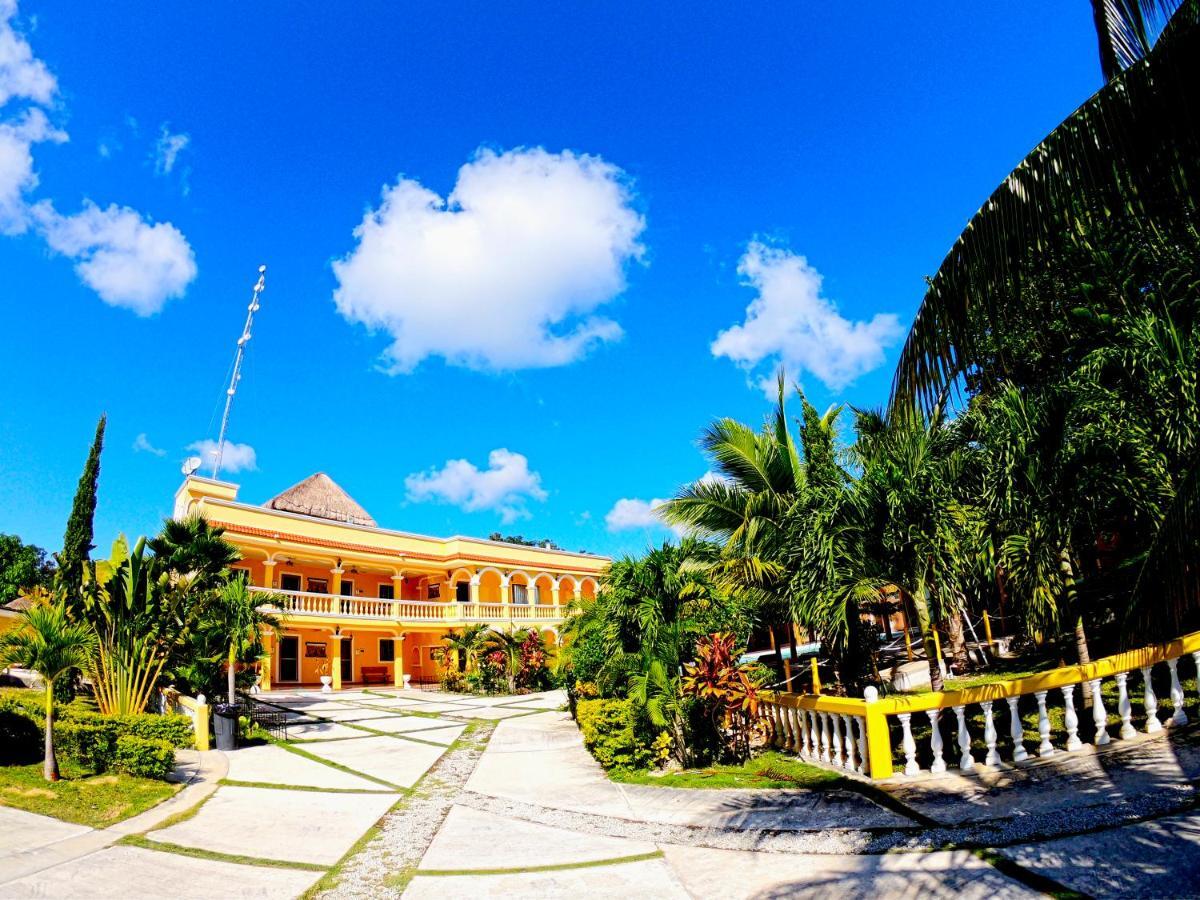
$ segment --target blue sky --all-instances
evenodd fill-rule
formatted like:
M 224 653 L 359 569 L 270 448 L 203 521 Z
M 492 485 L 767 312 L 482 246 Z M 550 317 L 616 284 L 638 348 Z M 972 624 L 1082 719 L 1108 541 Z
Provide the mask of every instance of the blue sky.
M 259 503 L 316 470 L 331 474 L 385 526 L 441 534 L 521 533 L 603 553 L 633 552 L 666 535 L 649 514 L 650 503 L 707 471 L 694 442 L 705 423 L 724 414 L 758 423 L 769 408 L 758 382 L 782 361 L 816 403 L 882 404 L 903 335 L 931 274 L 972 212 L 1029 148 L 1101 84 L 1088 5 L 926 3 L 917 17 L 893 4 L 571 4 L 319 3 L 101 4 L 0 0 L 0 302 L 0 529 L 56 550 L 97 414 L 110 415 L 96 530 L 102 548 L 118 532 L 151 533 L 168 511 L 189 446 L 216 436 L 227 371 L 259 263 L 271 267 L 230 429 L 242 498 Z

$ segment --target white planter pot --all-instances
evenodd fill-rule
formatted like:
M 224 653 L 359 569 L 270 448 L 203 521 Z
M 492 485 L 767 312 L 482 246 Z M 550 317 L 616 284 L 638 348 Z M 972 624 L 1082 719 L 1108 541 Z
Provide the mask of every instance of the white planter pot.
M 322 692 L 331 692 L 331 688 L 332 676 L 328 675 L 323 675 L 319 677 L 322 684 Z
M 406 673 L 402 675 L 403 687 L 405 689 L 410 689 L 411 675 Z

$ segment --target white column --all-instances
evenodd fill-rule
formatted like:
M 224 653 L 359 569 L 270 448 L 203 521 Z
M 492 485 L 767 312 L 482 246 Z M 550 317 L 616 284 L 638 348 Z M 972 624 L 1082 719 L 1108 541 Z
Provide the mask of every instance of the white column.
M 939 727 L 940 709 L 932 709 L 927 711 L 931 727 L 931 747 L 933 759 L 930 769 L 931 773 L 941 773 L 946 771 L 947 767 L 943 757 L 943 741 Z
M 1114 676 L 1119 689 L 1118 710 L 1122 723 L 1119 734 L 1122 739 L 1129 739 L 1135 736 L 1137 732 L 1131 724 L 1132 710 L 1128 695 L 1127 684 L 1128 673 L 1119 673 Z
M 1065 705 L 1064 721 L 1067 732 L 1066 750 L 1073 751 L 1080 748 L 1082 743 L 1078 736 L 1078 717 L 1075 710 L 1074 701 L 1074 685 L 1067 685 L 1061 689 Z
M 1047 691 L 1036 691 L 1035 696 L 1038 707 L 1038 731 L 1040 739 L 1038 753 L 1040 757 L 1047 757 L 1052 755 L 1056 752 L 1050 741 L 1050 725 L 1046 708 Z
M 843 751 L 840 716 L 831 713 L 829 717 L 833 740 L 833 747 L 831 755 L 831 762 L 834 766 L 841 767 L 843 763 Z
M 855 741 L 853 733 L 853 718 L 847 715 L 842 716 L 844 733 L 845 755 L 845 768 L 851 771 L 857 771 L 857 766 L 855 756 Z
M 959 766 L 962 771 L 973 771 L 975 763 L 970 751 L 970 737 L 965 718 L 965 706 L 960 705 L 953 707 L 957 720 L 957 735 L 960 754 Z
M 984 736 L 987 749 L 985 764 L 989 766 L 996 766 L 1000 764 L 1001 758 L 996 748 L 997 740 L 997 734 L 993 720 L 993 701 L 983 701 L 981 705 L 985 719 L 985 729 Z
M 866 772 L 867 764 L 867 748 L 865 726 L 865 718 L 856 718 L 858 733 L 859 764 L 857 769 L 858 773 L 863 774 Z M 867 690 L 874 690 L 872 687 Z
M 1100 746 L 1107 745 L 1111 739 L 1107 731 L 1107 713 L 1104 707 L 1100 679 L 1095 679 L 1089 683 L 1093 704 L 1093 722 L 1095 730 L 1094 746 Z
M 1020 719 L 1019 708 L 1019 696 L 1005 698 L 1010 710 L 1010 736 L 1014 746 L 1013 757 L 1013 762 L 1020 762 L 1028 759 L 1028 754 L 1023 745 L 1023 727 Z
M 831 727 L 828 713 L 820 713 L 820 719 L 822 727 L 822 750 L 821 761 L 827 764 L 832 763 L 832 738 Z
M 807 758 L 811 752 L 811 731 L 809 724 L 808 718 L 804 710 L 797 710 L 801 736 L 801 745 L 799 749 L 799 755 Z
M 911 729 L 911 713 L 902 713 L 897 716 L 901 724 L 902 730 L 902 745 L 906 760 L 904 771 L 906 775 L 916 775 L 920 770 L 916 758 L 916 748 Z
M 1170 694 L 1173 707 L 1173 714 L 1169 722 L 1176 726 L 1186 725 L 1188 720 L 1184 707 L 1184 693 L 1181 686 L 1177 671 L 1178 659 L 1172 658 L 1167 660 L 1170 673 Z
M 1144 680 L 1144 707 L 1147 718 L 1146 727 L 1146 732 L 1150 734 L 1162 731 L 1162 726 L 1157 716 L 1157 698 L 1154 691 L 1151 678 L 1152 667 L 1144 667 L 1140 670 Z
M 469 599 L 472 604 L 479 604 L 480 575 L 471 575 L 469 582 Z

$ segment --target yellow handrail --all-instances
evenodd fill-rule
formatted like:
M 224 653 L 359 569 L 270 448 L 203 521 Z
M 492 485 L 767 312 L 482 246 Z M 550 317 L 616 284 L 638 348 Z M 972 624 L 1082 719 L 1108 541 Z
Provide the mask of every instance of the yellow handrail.
M 867 772 L 874 779 L 890 777 L 893 773 L 892 751 L 886 716 L 965 706 L 1005 699 L 1093 681 L 1137 669 L 1142 669 L 1192 653 L 1200 652 L 1200 630 L 1164 643 L 1112 655 L 1084 665 L 1066 666 L 1035 675 L 958 690 L 894 696 L 871 700 L 815 694 L 801 694 L 766 691 L 761 694 L 762 703 L 788 709 L 824 714 L 856 717 L 864 720 L 867 748 Z

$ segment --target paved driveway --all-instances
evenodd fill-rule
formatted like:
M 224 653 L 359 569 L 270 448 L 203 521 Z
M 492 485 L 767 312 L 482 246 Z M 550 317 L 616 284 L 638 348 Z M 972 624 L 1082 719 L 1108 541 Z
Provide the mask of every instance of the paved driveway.
M 1200 895 L 1200 814 L 1190 811 L 1048 840 L 1010 842 L 994 854 L 920 848 L 978 833 L 1000 834 L 1005 826 L 978 820 L 987 808 L 1020 808 L 1015 794 L 1000 804 L 995 789 L 973 782 L 962 802 L 975 811 L 931 832 L 894 805 L 879 805 L 858 791 L 675 790 L 613 783 L 584 750 L 577 727 L 562 713 L 560 693 L 491 699 L 385 689 L 328 694 L 300 693 L 264 697 L 293 714 L 289 742 L 209 755 L 221 761 L 221 772 L 186 790 L 206 789 L 212 794 L 188 816 L 163 827 L 168 807 L 99 833 L 0 807 L 0 897 L 296 897 L 337 866 L 336 881 L 322 897 L 621 897 L 767 898 L 778 897 L 1023 897 L 1063 888 L 1097 896 Z M 1065 832 L 1077 807 L 1071 784 L 1095 784 L 1069 768 L 1031 770 L 1029 819 L 1051 820 L 1056 798 Z M 1118 774 L 1117 765 L 1138 766 L 1155 775 L 1157 792 L 1195 790 L 1152 759 L 1179 749 L 1163 741 L 1124 757 L 1105 758 L 1110 785 L 1143 782 L 1141 773 Z M 925 814 L 938 812 L 931 795 L 918 800 Z M 377 823 L 378 835 L 358 848 L 361 836 Z

